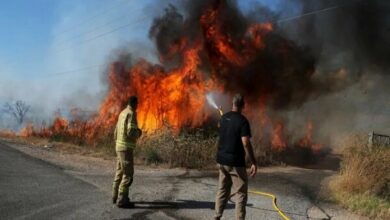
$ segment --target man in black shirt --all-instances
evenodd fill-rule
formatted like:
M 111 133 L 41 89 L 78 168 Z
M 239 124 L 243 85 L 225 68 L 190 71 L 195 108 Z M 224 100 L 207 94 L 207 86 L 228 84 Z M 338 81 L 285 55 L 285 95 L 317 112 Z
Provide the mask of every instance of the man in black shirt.
M 216 198 L 215 209 L 216 212 L 215 219 L 218 220 L 222 217 L 223 211 L 229 198 L 234 195 L 236 204 L 235 211 L 237 220 L 244 220 L 246 212 L 245 207 L 247 202 L 248 184 L 248 178 L 245 165 L 245 155 L 248 155 L 251 163 L 250 172 L 250 176 L 252 177 L 256 176 L 257 168 L 252 146 L 250 141 L 251 135 L 249 122 L 241 113 L 245 103 L 242 95 L 236 94 L 233 98 L 233 106 L 231 111 L 223 115 L 220 120 L 219 137 L 217 157 L 217 161 L 219 169 L 219 179 L 218 190 Z M 231 188 L 233 189 L 233 193 L 231 195 Z

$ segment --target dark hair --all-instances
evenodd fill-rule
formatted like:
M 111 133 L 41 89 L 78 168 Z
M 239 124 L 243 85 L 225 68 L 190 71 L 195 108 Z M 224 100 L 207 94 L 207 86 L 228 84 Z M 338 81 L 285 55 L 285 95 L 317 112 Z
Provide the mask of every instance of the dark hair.
M 239 94 L 235 94 L 233 98 L 233 104 L 235 107 L 239 107 L 239 108 L 244 106 L 244 104 L 245 104 L 243 95 Z
M 128 101 L 128 105 L 132 106 L 132 107 L 136 105 L 138 102 L 138 98 L 135 96 L 130 96 Z

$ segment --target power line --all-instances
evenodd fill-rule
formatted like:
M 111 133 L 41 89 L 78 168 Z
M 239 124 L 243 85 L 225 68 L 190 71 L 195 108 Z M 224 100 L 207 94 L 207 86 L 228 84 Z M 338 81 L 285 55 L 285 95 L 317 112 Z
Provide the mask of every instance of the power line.
M 318 13 L 327 11 L 332 10 L 346 6 L 347 5 L 340 5 L 338 6 L 333 6 L 328 8 L 317 10 L 310 12 L 297 16 L 290 17 L 286 18 L 276 21 L 277 23 L 281 23 L 293 20 Z M 77 44 L 82 44 L 99 38 L 107 35 L 117 31 L 121 29 L 125 28 L 133 24 L 133 20 L 132 22 L 126 24 L 113 29 L 102 33 L 80 42 Z M 148 16 L 144 16 L 137 20 L 136 22 L 139 22 L 148 18 L 150 18 Z M 60 51 L 60 52 L 70 48 L 65 48 L 58 51 Z
M 117 27 L 106 32 L 101 33 L 85 40 L 81 41 L 76 44 L 75 44 L 71 46 L 78 45 L 79 45 L 87 43 L 105 36 L 113 33 L 127 27 L 131 26 L 132 24 L 136 24 L 135 22 L 139 22 L 144 20 L 150 17 L 146 16 L 144 16 L 134 22 L 134 21 L 131 22 L 121 26 Z M 70 45 L 69 47 L 64 48 L 57 50 L 56 50 L 50 55 L 57 54 L 58 54 L 67 50 L 71 49 Z
M 134 24 L 135 24 L 133 20 L 132 22 L 126 24 L 115 28 L 105 32 L 99 34 L 92 37 L 79 42 L 76 44 L 73 45 L 79 45 L 84 44 L 97 39 L 105 36 L 120 30 L 124 28 L 128 27 Z M 67 50 L 71 48 L 72 47 L 65 47 L 67 48 L 63 48 L 55 52 L 62 52 Z M 148 18 L 149 18 L 148 16 L 144 16 L 145 17 L 141 17 L 141 19 L 139 19 L 135 22 L 139 22 Z
M 126 11 L 126 14 L 116 17 L 115 18 L 108 21 L 104 23 L 94 27 L 86 31 L 79 33 L 68 38 L 57 43 L 57 45 L 60 45 L 67 42 L 71 40 L 82 36 L 88 34 L 92 33 L 96 30 L 97 30 L 101 27 L 103 27 L 121 19 L 129 15 L 133 11 L 137 10 L 138 8 L 131 11 Z M 130 0 L 129 2 L 126 3 L 130 3 Z
M 92 20 L 93 19 L 103 14 L 105 14 L 123 4 L 121 3 L 114 6 L 102 11 L 102 13 L 98 13 L 86 19 L 79 23 L 80 24 L 85 24 Z M 115 31 L 125 27 L 130 26 L 130 23 L 115 29 L 114 31 L 111 30 L 107 32 L 98 35 L 101 35 L 96 37 L 93 37 L 91 38 L 96 39 L 97 39 L 111 33 L 115 32 Z M 74 26 L 70 28 L 65 30 L 60 33 L 53 36 L 53 38 L 57 37 L 61 34 L 71 31 L 73 28 L 74 30 L 76 26 Z M 70 48 L 64 48 L 62 49 L 53 51 L 56 52 L 60 52 L 64 51 Z M 79 43 L 83 44 L 82 43 L 90 41 L 92 39 L 88 39 L 81 42 Z M 103 25 L 100 25 L 97 27 L 101 26 Z M 80 36 L 82 35 L 84 34 L 80 34 Z M 92 32 L 87 32 L 90 33 Z M 129 2 L 131 2 L 130 0 Z M 119 19 L 118 17 L 117 19 Z M 106 25 L 105 23 L 104 25 Z M 77 27 L 79 27 L 78 25 Z M 12 63 L 11 65 L 13 65 Z
M 106 14 L 116 8 L 122 5 L 122 1 L 120 4 L 117 4 L 107 9 L 100 11 L 102 12 L 97 13 L 94 15 L 78 23 L 79 26 L 73 26 L 60 32 L 60 33 L 55 34 L 53 37 L 56 37 L 63 34 L 75 29 L 79 28 L 81 26 L 86 24 L 96 18 L 102 15 Z M 119 0 L 121 1 L 123 0 Z
M 340 5 L 338 6 L 334 6 L 327 8 L 322 9 L 313 11 L 297 16 L 290 17 L 282 19 L 277 21 L 277 23 L 281 23 L 293 20 L 307 16 L 319 13 L 336 9 L 347 6 L 348 5 Z M 77 44 L 81 44 L 86 43 L 105 36 L 112 33 L 124 28 L 125 28 L 135 23 L 131 22 L 113 29 L 106 32 L 102 33 L 80 42 Z M 81 70 L 84 70 L 98 67 L 106 65 L 107 64 L 100 64 L 102 65 L 97 65 L 86 67 L 79 69 L 61 72 L 60 72 L 53 74 L 48 75 L 49 77 L 52 76 L 56 76 L 66 74 L 73 72 L 77 72 Z M 144 16 L 137 20 L 137 22 L 139 22 L 148 18 L 150 18 L 146 16 Z M 58 51 L 61 52 L 70 48 L 65 48 L 65 49 Z
M 87 66 L 71 70 L 56 72 L 46 74 L 38 76 L 33 79 L 36 79 L 49 78 L 58 76 L 65 75 L 70 73 L 79 72 L 83 71 L 100 67 L 103 67 L 107 65 L 108 64 L 97 64 L 99 65 L 95 65 Z M 6 85 L 4 84 L 9 84 L 9 82 L 2 82 L 1 84 Z
M 82 41 L 75 45 L 84 44 L 94 40 L 105 36 L 120 30 L 121 29 L 125 28 L 130 26 L 136 22 L 140 22 L 150 17 L 144 16 L 134 22 L 134 21 L 115 28 L 105 32 L 99 34 L 87 39 Z M 321 12 L 327 11 L 346 6 L 347 5 L 344 5 L 340 6 L 335 6 L 310 12 L 306 13 L 302 15 L 286 18 L 276 21 L 280 23 L 296 19 Z M 89 66 L 73 70 L 58 72 L 51 74 L 47 74 L 46 77 L 50 77 L 55 76 L 62 75 L 74 72 L 77 72 L 85 70 L 103 66 L 107 64 L 99 64 L 101 65 L 97 65 Z M 65 48 L 63 49 L 58 51 L 59 53 L 71 48 Z M 91 18 L 96 17 L 98 16 L 94 16 L 89 19 L 93 19 Z M 114 7 L 109 8 L 113 10 Z
M 300 15 L 284 18 L 276 21 L 276 23 L 282 23 L 297 19 L 305 17 L 311 15 L 324 12 L 329 11 L 340 8 L 347 6 L 349 6 L 352 4 L 345 4 L 343 5 L 339 5 L 326 8 L 313 11 L 305 13 Z
M 342 6 L 334 6 L 332 7 L 323 9 L 310 12 L 300 15 L 286 18 L 282 19 L 277 21 L 277 23 L 281 23 L 293 20 L 307 16 L 315 14 L 322 12 L 323 12 L 339 8 Z
M 42 78 L 42 76 L 45 77 L 52 77 L 56 76 L 63 75 L 75 72 L 78 72 L 86 70 L 93 69 L 98 67 L 102 67 L 108 65 L 106 64 L 101 64 L 97 65 L 94 65 L 83 67 L 76 69 L 65 71 L 51 73 L 49 74 L 41 75 Z
M 99 28 L 112 23 L 115 21 L 119 20 L 119 19 L 124 17 L 128 15 L 123 15 L 119 17 L 118 17 L 103 24 L 95 27 L 87 31 L 80 33 L 69 38 L 65 40 L 58 42 L 57 45 L 61 45 L 61 44 L 65 43 L 82 36 L 85 35 L 92 33 L 96 30 L 99 29 Z

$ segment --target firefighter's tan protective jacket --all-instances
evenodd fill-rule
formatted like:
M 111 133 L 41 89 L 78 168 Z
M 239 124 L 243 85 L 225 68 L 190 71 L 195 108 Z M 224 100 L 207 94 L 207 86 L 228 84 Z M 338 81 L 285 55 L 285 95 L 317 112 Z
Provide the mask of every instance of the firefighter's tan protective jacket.
M 130 106 L 127 106 L 120 114 L 118 118 L 117 124 L 115 130 L 114 136 L 115 136 L 116 147 L 116 151 L 122 151 L 131 150 L 135 148 L 137 139 L 141 136 L 141 131 L 138 127 L 137 123 L 136 112 L 133 111 Z

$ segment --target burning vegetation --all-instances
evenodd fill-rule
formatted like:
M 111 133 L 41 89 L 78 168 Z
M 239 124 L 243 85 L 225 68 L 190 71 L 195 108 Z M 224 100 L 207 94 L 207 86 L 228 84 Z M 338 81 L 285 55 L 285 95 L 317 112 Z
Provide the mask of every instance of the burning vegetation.
M 133 60 L 129 54 L 123 54 L 108 67 L 108 91 L 97 114 L 87 118 L 72 116 L 70 120 L 57 116 L 52 125 L 38 129 L 27 125 L 22 134 L 46 137 L 66 137 L 65 139 L 75 139 L 77 143 L 97 145 L 106 137 L 110 140 L 117 117 L 130 95 L 137 95 L 140 101 L 138 109 L 138 121 L 141 128 L 149 134 L 166 129 L 179 136 L 184 130 L 207 127 L 215 122 L 218 115 L 207 106 L 206 95 L 210 92 L 216 92 L 229 96 L 238 92 L 246 96 L 247 104 L 244 112 L 249 118 L 258 152 L 271 150 L 276 153 L 301 151 L 320 152 L 323 146 L 313 140 L 315 126 L 312 121 L 302 121 L 301 132 L 292 133 L 292 129 L 284 118 L 271 113 L 299 107 L 304 103 L 320 94 L 334 90 L 333 86 L 343 84 L 343 80 L 333 75 L 320 79 L 316 74 L 317 59 L 310 49 L 301 46 L 281 35 L 276 24 L 268 22 L 259 23 L 242 14 L 234 1 L 214 0 L 210 1 L 187 1 L 182 14 L 172 4 L 166 9 L 164 14 L 154 19 L 148 35 L 156 46 L 160 63 L 155 65 L 144 59 Z M 224 103 L 226 109 L 231 107 Z

